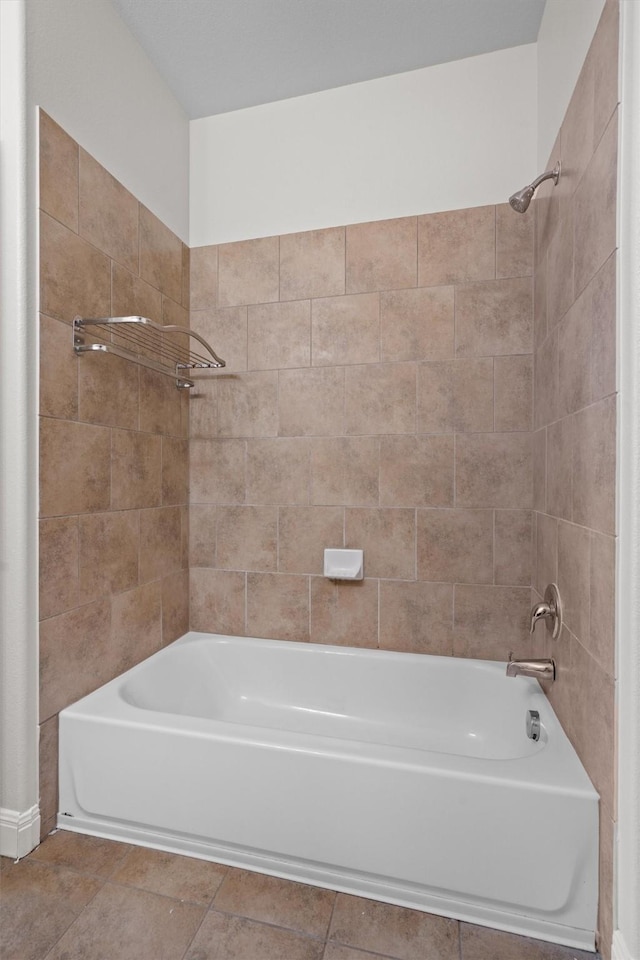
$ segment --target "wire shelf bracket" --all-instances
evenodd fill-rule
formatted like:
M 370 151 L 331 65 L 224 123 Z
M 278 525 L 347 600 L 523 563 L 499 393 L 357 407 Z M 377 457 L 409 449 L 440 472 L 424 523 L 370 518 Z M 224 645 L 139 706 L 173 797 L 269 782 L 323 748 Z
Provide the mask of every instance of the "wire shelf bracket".
M 225 362 L 213 350 L 204 338 L 187 328 L 174 325 L 161 325 L 147 318 L 138 316 L 95 318 L 90 319 L 77 316 L 73 322 L 73 347 L 76 353 L 95 352 L 109 353 L 175 379 L 177 388 L 189 388 L 195 385 L 183 371 L 225 367 Z M 189 340 L 196 340 L 203 349 L 197 352 L 189 347 Z

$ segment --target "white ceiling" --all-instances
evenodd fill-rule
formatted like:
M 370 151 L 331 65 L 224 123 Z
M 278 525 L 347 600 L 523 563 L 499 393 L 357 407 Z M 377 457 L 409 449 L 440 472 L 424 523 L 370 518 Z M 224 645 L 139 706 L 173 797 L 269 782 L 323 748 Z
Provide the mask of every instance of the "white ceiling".
M 455 60 L 536 41 L 546 0 L 111 0 L 191 119 L 266 103 Z

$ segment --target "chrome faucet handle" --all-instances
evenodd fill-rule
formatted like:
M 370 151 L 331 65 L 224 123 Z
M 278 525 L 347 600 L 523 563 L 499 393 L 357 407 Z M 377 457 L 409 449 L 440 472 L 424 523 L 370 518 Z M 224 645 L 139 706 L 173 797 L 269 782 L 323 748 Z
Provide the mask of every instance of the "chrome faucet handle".
M 537 622 L 542 619 L 546 619 L 547 623 L 547 628 L 552 635 L 552 639 L 557 639 L 560 634 L 562 626 L 562 606 L 557 584 L 551 583 L 546 588 L 544 596 L 544 601 L 537 604 L 531 609 L 530 632 L 533 635 Z

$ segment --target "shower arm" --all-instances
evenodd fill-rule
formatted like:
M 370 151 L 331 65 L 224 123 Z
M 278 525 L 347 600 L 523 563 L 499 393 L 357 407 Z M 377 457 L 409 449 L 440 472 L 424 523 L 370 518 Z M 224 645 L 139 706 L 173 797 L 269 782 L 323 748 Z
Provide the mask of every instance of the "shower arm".
M 560 177 L 561 167 L 560 161 L 558 161 L 553 169 L 545 172 L 534 180 L 530 185 L 533 189 L 535 191 L 541 183 L 548 179 L 553 179 L 556 186 Z

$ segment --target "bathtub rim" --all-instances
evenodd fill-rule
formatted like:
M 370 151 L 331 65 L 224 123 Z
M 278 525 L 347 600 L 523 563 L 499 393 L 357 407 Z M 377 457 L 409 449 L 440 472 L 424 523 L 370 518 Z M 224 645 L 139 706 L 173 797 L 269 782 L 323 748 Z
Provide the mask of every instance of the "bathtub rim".
M 514 678 L 504 682 L 517 683 L 532 691 L 532 703 L 543 708 L 543 736 L 547 739 L 543 748 L 521 756 L 501 758 L 490 758 L 297 732 L 277 727 L 266 727 L 150 709 L 133 704 L 122 696 L 122 689 L 136 673 L 143 671 L 150 660 L 176 648 L 207 639 L 266 647 L 298 649 L 307 654 L 326 651 L 347 656 L 382 655 L 395 661 L 406 662 L 406 657 L 421 663 L 425 657 L 463 669 L 466 665 L 474 669 L 489 667 L 492 672 L 507 666 L 504 662 L 341 646 L 188 631 L 185 635 L 160 649 L 122 674 L 60 711 L 60 723 L 67 716 L 108 724 L 166 728 L 183 734 L 244 742 L 277 749 L 305 750 L 310 738 L 322 753 L 351 759 L 357 762 L 380 762 L 393 767 L 421 767 L 445 776 L 463 779 L 468 776 L 496 782 L 525 785 L 533 790 L 554 790 L 582 798 L 599 798 L 547 697 L 537 681 L 529 678 Z M 113 702 L 118 712 L 103 713 L 104 702 Z

